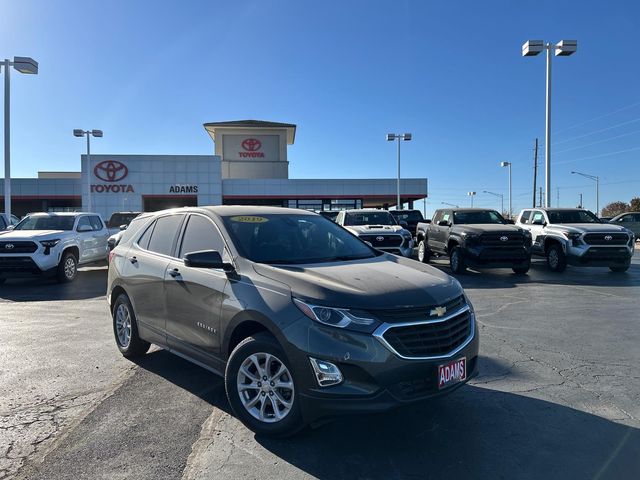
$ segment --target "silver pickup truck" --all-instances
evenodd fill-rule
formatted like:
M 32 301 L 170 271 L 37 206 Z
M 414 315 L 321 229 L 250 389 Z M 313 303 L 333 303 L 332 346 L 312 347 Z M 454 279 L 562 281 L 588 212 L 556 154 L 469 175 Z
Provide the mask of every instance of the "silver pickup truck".
M 532 238 L 532 254 L 546 257 L 549 268 L 555 272 L 563 272 L 568 264 L 576 266 L 605 266 L 616 272 L 625 272 L 629 267 L 634 251 L 635 238 L 633 232 L 621 226 L 601 222 L 592 212 L 581 209 L 553 208 L 523 209 L 517 217 L 516 225 L 531 232 Z

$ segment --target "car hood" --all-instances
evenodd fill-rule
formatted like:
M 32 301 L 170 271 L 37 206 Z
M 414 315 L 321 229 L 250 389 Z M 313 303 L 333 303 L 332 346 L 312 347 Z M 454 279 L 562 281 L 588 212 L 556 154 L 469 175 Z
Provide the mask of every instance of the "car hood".
M 549 224 L 547 227 L 548 230 L 566 231 L 576 233 L 584 233 L 588 232 L 591 233 L 618 232 L 627 233 L 627 229 L 621 226 L 606 223 L 604 224 L 582 223 L 584 224 Z
M 3 241 L 7 241 L 11 240 L 16 241 L 21 241 L 44 240 L 58 238 L 62 235 L 66 235 L 70 232 L 59 230 L 12 230 L 4 232 L 1 237 Z
M 403 227 L 399 225 L 366 225 L 362 226 L 345 226 L 346 229 L 357 235 L 366 234 L 379 234 L 400 233 L 403 229 Z
M 457 280 L 435 268 L 411 260 L 384 254 L 374 258 L 361 260 L 302 265 L 282 266 L 272 266 L 264 264 L 254 264 L 254 269 L 259 275 L 287 285 L 296 297 L 322 305 L 346 308 L 367 309 L 380 309 L 441 304 L 462 294 L 462 288 Z
M 459 225 L 455 225 L 454 228 L 463 231 L 471 233 L 475 233 L 480 234 L 489 232 L 493 233 L 498 232 L 504 232 L 508 233 L 511 232 L 515 233 L 523 231 L 522 229 L 516 225 L 508 224 L 463 224 Z

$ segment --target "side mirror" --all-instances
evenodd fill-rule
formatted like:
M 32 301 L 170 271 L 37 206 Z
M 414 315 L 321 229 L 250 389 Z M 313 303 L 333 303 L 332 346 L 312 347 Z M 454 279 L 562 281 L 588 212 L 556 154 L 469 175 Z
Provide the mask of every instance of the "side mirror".
M 77 227 L 76 231 L 80 233 L 93 231 L 93 228 L 89 225 L 81 225 Z
M 540 219 L 541 220 L 535 220 L 530 223 L 533 225 L 540 225 L 544 226 L 545 223 L 544 220 Z
M 225 271 L 233 271 L 233 266 L 229 263 L 223 262 L 222 258 L 219 252 L 214 250 L 201 250 L 203 251 L 190 252 L 184 255 L 183 259 L 185 264 L 185 266 L 195 268 L 218 269 L 222 269 Z
M 448 227 L 450 225 L 448 221 L 444 220 L 440 220 L 439 222 L 438 220 L 438 226 L 444 226 Z
M 124 224 L 122 225 L 120 225 L 119 228 L 120 231 L 123 231 L 127 229 L 128 225 Z
M 14 230 L 15 228 L 15 226 L 14 225 L 10 225 L 8 226 L 7 226 L 6 230 Z

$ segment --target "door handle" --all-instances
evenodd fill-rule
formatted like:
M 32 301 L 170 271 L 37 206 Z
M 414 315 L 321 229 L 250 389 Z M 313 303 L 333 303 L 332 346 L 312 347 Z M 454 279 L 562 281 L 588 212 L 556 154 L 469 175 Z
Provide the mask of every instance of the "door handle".
M 180 276 L 181 275 L 179 269 L 177 268 L 173 268 L 175 269 L 169 269 L 168 271 L 169 275 L 175 278 Z
M 138 261 L 136 257 L 134 256 L 129 259 L 129 260 L 132 264 L 136 264 Z

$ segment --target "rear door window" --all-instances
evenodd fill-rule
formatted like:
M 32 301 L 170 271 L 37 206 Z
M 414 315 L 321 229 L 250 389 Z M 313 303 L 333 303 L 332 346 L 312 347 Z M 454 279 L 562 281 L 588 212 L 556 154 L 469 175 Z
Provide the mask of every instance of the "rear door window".
M 521 223 L 526 224 L 528 223 L 531 213 L 531 211 L 529 210 L 525 210 L 522 214 L 520 220 Z
M 184 217 L 185 216 L 181 214 L 161 217 L 157 220 L 149 241 L 148 250 L 164 255 L 172 256 L 174 245 L 178 231 Z
M 89 219 L 94 231 L 98 231 L 102 230 L 103 226 L 102 220 L 97 216 L 90 216 Z

